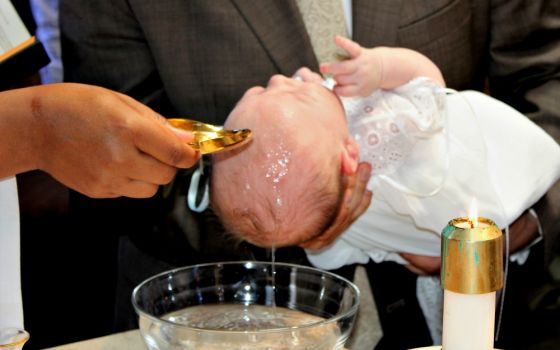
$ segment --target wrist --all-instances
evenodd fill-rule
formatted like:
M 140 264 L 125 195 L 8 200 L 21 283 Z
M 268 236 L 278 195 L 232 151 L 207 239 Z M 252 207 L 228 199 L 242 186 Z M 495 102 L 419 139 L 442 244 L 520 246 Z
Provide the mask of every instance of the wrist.
M 42 86 L 32 90 L 28 105 L 29 110 L 27 114 L 29 116 L 28 125 L 26 129 L 25 136 L 29 142 L 30 154 L 33 169 L 38 169 L 46 171 L 49 151 L 48 139 L 52 129 L 56 127 L 50 119 L 52 114 L 52 100 L 49 95 L 56 88 L 51 85 L 50 87 Z
M 387 82 L 386 69 L 388 64 L 387 60 L 390 59 L 389 54 L 391 48 L 385 47 L 376 47 L 372 49 L 371 48 L 371 52 L 373 59 L 377 72 L 374 77 L 373 82 L 373 86 L 377 89 L 393 89 L 392 82 Z

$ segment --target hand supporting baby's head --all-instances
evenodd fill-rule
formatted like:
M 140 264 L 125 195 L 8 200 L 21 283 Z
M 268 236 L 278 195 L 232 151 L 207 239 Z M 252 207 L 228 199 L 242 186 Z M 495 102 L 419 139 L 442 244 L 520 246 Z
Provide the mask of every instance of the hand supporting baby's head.
M 212 206 L 228 231 L 259 246 L 282 246 L 299 244 L 313 238 L 323 232 L 332 223 L 341 199 L 341 161 L 348 136 L 342 106 L 332 93 L 320 85 L 293 80 L 282 76 L 274 76 L 266 88 L 253 88 L 248 91 L 228 118 L 226 125 L 227 129 L 248 128 L 253 131 L 252 141 L 240 148 L 229 152 L 216 154 L 213 161 L 212 194 Z

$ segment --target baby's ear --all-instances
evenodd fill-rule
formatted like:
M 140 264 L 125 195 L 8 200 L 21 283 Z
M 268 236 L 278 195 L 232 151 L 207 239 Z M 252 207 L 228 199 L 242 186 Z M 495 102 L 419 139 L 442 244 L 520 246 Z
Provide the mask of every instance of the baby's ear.
M 348 176 L 352 175 L 356 172 L 358 164 L 359 156 L 359 149 L 358 145 L 354 139 L 349 137 L 345 140 L 341 155 L 341 170 L 343 174 Z

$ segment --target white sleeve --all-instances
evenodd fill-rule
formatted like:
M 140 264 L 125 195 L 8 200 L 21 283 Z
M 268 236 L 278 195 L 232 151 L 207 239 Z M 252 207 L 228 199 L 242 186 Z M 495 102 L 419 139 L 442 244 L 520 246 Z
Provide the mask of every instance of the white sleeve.
M 10 327 L 23 328 L 23 314 L 20 279 L 20 247 L 19 224 L 19 212 L 17 190 L 15 178 L 0 179 L 0 328 Z

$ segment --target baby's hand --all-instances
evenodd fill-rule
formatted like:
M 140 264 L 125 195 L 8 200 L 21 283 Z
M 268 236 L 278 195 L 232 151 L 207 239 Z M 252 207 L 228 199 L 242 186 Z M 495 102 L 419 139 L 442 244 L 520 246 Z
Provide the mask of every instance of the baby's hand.
M 363 48 L 355 42 L 344 37 L 336 36 L 335 43 L 349 54 L 350 58 L 346 60 L 338 62 L 324 63 L 320 65 L 320 71 L 324 74 L 330 74 L 337 83 L 333 90 L 338 96 L 367 96 L 377 89 L 382 81 L 383 75 L 383 69 L 382 60 L 379 52 L 375 49 L 369 49 Z

